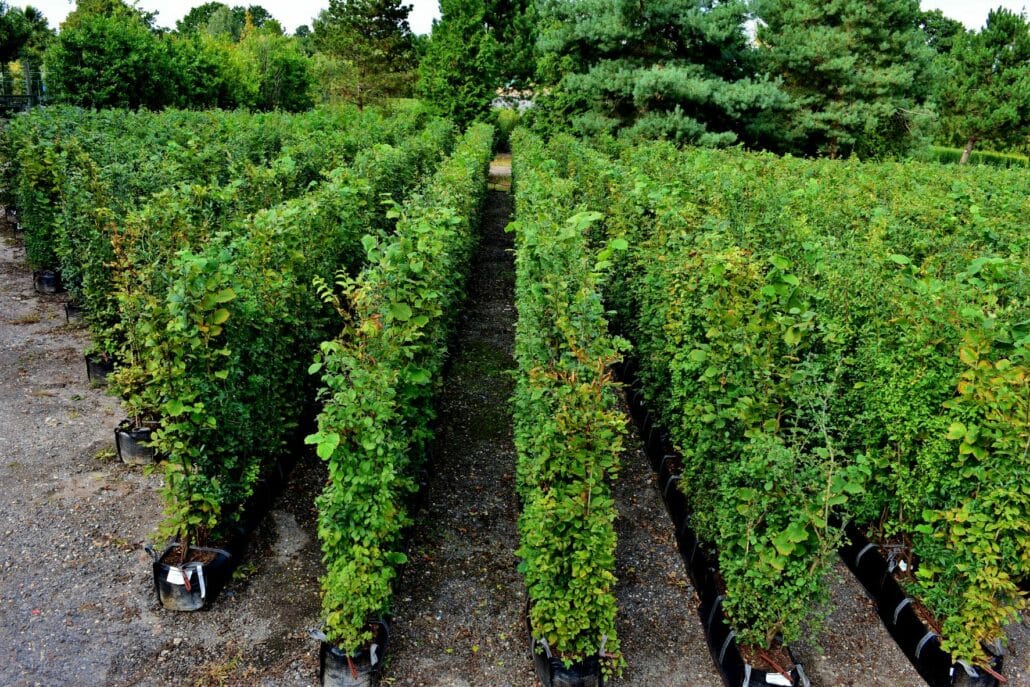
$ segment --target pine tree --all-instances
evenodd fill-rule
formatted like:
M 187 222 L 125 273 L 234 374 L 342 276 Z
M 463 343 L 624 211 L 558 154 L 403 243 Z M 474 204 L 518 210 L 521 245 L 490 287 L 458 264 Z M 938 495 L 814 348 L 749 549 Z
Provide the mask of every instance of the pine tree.
M 759 23 L 757 37 L 764 63 L 771 75 L 781 78 L 794 103 L 789 114 L 780 121 L 785 145 L 790 150 L 807 154 L 876 156 L 904 151 L 910 140 L 910 118 L 928 94 L 930 86 L 931 49 L 918 25 L 922 16 L 918 0 L 756 0 Z
M 758 115 L 785 102 L 776 84 L 754 76 L 751 48 L 743 28 L 747 6 L 740 0 L 543 0 L 539 8 L 539 76 L 554 90 L 551 97 L 543 99 L 540 115 L 553 127 L 564 127 L 567 120 L 581 133 L 621 132 L 629 137 L 668 138 L 676 141 L 713 145 L 730 144 L 740 140 L 753 142 L 760 137 Z
M 945 74 L 938 96 L 940 108 L 944 117 L 944 130 L 966 145 L 960 163 L 966 163 L 977 141 L 989 141 L 1000 147 L 1012 146 L 1025 142 L 1030 134 L 1030 27 L 1025 16 L 1015 14 L 1000 7 L 990 12 L 985 27 L 978 33 L 962 34 L 955 39 L 950 53 L 944 58 Z
M 488 112 L 498 84 L 498 45 L 486 26 L 484 0 L 441 0 L 441 18 L 434 23 L 426 53 L 419 66 L 419 78 L 417 93 L 442 113 L 463 127 Z
M 353 68 L 354 79 L 347 95 L 361 107 L 379 98 L 403 95 L 409 92 L 415 66 L 414 39 L 407 19 L 412 6 L 401 4 L 400 0 L 330 0 L 328 8 L 320 13 L 313 26 L 313 37 L 316 48 L 333 57 L 347 61 Z

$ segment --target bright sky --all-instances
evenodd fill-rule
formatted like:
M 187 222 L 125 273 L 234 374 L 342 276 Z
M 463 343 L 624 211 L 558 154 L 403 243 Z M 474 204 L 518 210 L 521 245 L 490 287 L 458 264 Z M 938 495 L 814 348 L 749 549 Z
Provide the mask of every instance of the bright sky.
M 300 25 L 311 26 L 312 20 L 320 11 L 328 6 L 328 0 L 218 0 L 229 6 L 259 4 L 269 11 L 283 26 L 285 30 L 291 33 Z M 138 6 L 147 11 L 158 11 L 157 25 L 171 28 L 193 7 L 204 4 L 209 0 L 138 0 Z M 8 0 L 8 6 L 23 6 L 28 3 L 41 10 L 48 19 L 51 27 L 57 27 L 75 6 L 74 0 Z M 433 18 L 439 16 L 439 0 L 403 0 L 414 7 L 408 19 L 413 31 L 417 33 L 430 33 Z
M 962 21 L 968 28 L 977 29 L 981 28 L 990 10 L 1001 5 L 1018 12 L 1026 9 L 1030 0 L 920 0 L 923 9 L 941 9 L 945 15 Z M 238 5 L 261 4 L 291 32 L 304 23 L 310 26 L 312 18 L 328 5 L 328 0 L 221 0 L 231 6 Z M 189 11 L 191 7 L 203 4 L 207 0 L 139 0 L 139 6 L 148 11 L 158 11 L 158 24 L 170 28 Z M 426 33 L 430 31 L 433 18 L 439 16 L 439 0 L 406 0 L 414 6 L 409 19 L 412 29 L 417 33 Z M 57 27 L 74 6 L 73 0 L 33 0 L 29 3 L 42 11 L 53 27 Z M 22 5 L 25 0 L 12 0 L 8 5 Z

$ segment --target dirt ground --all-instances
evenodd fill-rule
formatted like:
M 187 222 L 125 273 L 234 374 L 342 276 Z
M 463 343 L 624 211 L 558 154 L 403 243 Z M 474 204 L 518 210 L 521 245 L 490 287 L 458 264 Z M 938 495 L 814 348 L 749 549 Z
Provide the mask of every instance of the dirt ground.
M 160 478 L 113 459 L 113 428 L 122 416 L 115 401 L 87 385 L 81 352 L 88 340 L 82 327 L 65 324 L 61 296 L 37 296 L 33 290 L 20 239 L 7 229 L 0 234 L 0 482 L 5 496 L 0 502 L 0 685 L 248 685 L 299 687 L 318 684 L 317 646 L 306 633 L 318 625 L 320 559 L 313 502 L 324 480 L 324 467 L 312 456 L 301 457 L 284 492 L 255 535 L 236 578 L 207 612 L 174 614 L 159 608 L 143 543 L 152 540 L 160 515 Z M 532 687 L 535 683 L 524 630 L 525 595 L 517 571 L 510 408 L 513 327 L 511 237 L 502 232 L 510 211 L 510 196 L 495 189 L 484 220 L 484 239 L 472 269 L 469 304 L 460 321 L 456 348 L 446 381 L 433 474 L 411 539 L 410 560 L 399 582 L 385 685 L 439 687 Z M 625 454 L 623 476 L 617 485 L 619 634 L 629 669 L 611 687 L 719 687 L 721 683 L 707 651 L 695 607 L 697 600 L 683 567 L 647 461 L 635 443 Z M 877 620 L 869 601 L 844 567 L 839 565 L 833 594 L 837 605 L 819 639 L 823 653 L 809 646 L 796 647 L 815 686 L 918 686 L 922 683 Z M 1030 687 L 1028 626 L 1016 626 L 1006 670 L 1010 687 Z M 508 161 L 501 160 L 494 172 L 503 178 Z

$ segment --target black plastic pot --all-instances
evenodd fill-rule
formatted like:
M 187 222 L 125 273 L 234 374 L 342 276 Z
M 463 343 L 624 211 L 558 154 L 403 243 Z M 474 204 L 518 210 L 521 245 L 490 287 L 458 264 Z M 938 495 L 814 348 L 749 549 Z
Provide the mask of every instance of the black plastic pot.
M 113 360 L 96 355 L 86 355 L 85 358 L 87 378 L 89 382 L 98 385 L 106 385 L 107 381 L 107 376 L 114 371 L 114 365 Z
M 374 640 L 369 647 L 349 655 L 329 643 L 321 631 L 311 631 L 311 636 L 320 642 L 319 656 L 320 674 L 320 686 L 325 687 L 375 687 L 379 685 L 384 656 L 389 637 L 389 628 L 386 622 L 382 620 L 375 623 Z
M 530 652 L 533 658 L 536 675 L 542 687 L 604 687 L 603 674 L 599 657 L 592 656 L 567 667 L 562 660 L 553 655 L 549 646 L 545 640 L 536 638 L 529 617 L 530 604 L 527 599 L 525 618 L 529 641 Z M 604 653 L 604 637 L 599 652 Z
M 215 557 L 208 563 L 192 562 L 179 567 L 162 561 L 167 554 L 179 545 L 173 541 L 159 555 L 149 544 L 144 547 L 154 560 L 152 564 L 155 588 L 159 601 L 165 609 L 177 611 L 195 611 L 203 609 L 217 594 L 228 581 L 232 571 L 233 557 L 229 552 L 223 549 L 200 547 L 191 547 L 189 551 L 210 553 Z
M 853 523 L 848 523 L 844 529 L 846 540 L 838 551 L 839 555 L 866 590 L 876 605 L 878 615 L 888 631 L 924 680 L 932 687 L 996 687 L 1000 682 L 985 671 L 951 661 L 951 656 L 941 649 L 939 636 L 923 623 L 913 607 L 912 599 L 907 596 L 893 575 L 878 547 L 869 541 Z M 999 674 L 1003 666 L 1003 656 L 1000 651 L 985 647 L 994 656 L 990 668 Z
M 129 420 L 125 420 L 115 428 L 115 439 L 118 456 L 121 461 L 130 465 L 144 465 L 156 462 L 156 455 L 154 449 L 143 444 L 150 441 L 152 428 L 147 426 L 139 427 L 134 426 Z
M 36 292 L 41 294 L 50 295 L 56 294 L 63 291 L 59 274 L 51 270 L 37 270 L 33 272 L 33 285 Z
M 77 303 L 73 301 L 69 301 L 64 304 L 64 308 L 66 320 L 66 323 L 76 322 L 81 320 L 83 311 L 82 307 Z
M 535 669 L 537 677 L 543 687 L 602 687 L 604 683 L 600 662 L 596 657 L 592 657 L 568 667 L 558 658 L 551 656 L 545 645 L 541 645 L 538 640 L 531 640 Z

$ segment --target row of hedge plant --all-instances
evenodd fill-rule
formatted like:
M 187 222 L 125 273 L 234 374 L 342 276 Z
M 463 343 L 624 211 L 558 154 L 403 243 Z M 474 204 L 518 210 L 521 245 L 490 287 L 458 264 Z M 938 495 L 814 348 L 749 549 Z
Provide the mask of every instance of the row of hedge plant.
M 514 406 L 518 489 L 524 509 L 519 520 L 520 544 L 518 551 L 530 601 L 529 619 L 534 638 L 545 640 L 551 652 L 569 665 L 597 656 L 607 672 L 620 670 L 622 661 L 615 623 L 615 506 L 610 485 L 619 472 L 619 457 L 626 434 L 626 420 L 619 408 L 617 387 L 610 366 L 621 359 L 624 342 L 609 335 L 602 295 L 612 254 L 627 247 L 622 237 L 605 243 L 601 215 L 584 206 L 574 180 L 568 178 L 570 150 L 580 145 L 566 138 L 548 148 L 523 129 L 512 137 L 516 199 L 516 303 L 518 314 L 515 351 L 518 368 Z
M 329 480 L 319 500 L 319 530 L 327 571 L 323 581 L 323 610 L 327 639 L 350 654 L 372 639 L 369 623 L 387 613 L 398 566 L 405 561 L 401 531 L 409 523 L 408 500 L 417 487 L 416 474 L 431 434 L 432 400 L 437 389 L 457 306 L 461 300 L 486 183 L 493 138 L 492 127 L 474 124 L 425 187 L 402 206 L 393 206 L 398 225 L 393 236 L 367 236 L 363 240 L 369 265 L 356 279 L 343 273 L 336 279 L 337 290 L 322 284 L 324 298 L 335 305 L 345 321 L 342 335 L 321 345 L 321 355 L 310 371 L 322 373 L 324 407 L 318 418 L 318 431 L 306 439 L 328 463 Z
M 778 635 L 788 642 L 801 637 L 803 618 L 828 595 L 824 575 L 840 535 L 828 516 L 833 510 L 864 523 L 915 567 L 905 586 L 942 620 L 942 646 L 958 660 L 984 663 L 983 645 L 1003 636 L 1003 628 L 1026 604 L 1015 583 L 1028 572 L 1028 493 L 1025 484 L 1026 407 L 1028 294 L 1025 219 L 1029 210 L 1026 177 L 1006 170 L 957 170 L 945 177 L 933 165 L 806 161 L 728 151 L 681 151 L 655 144 L 627 151 L 609 177 L 609 231 L 628 238 L 632 249 L 608 295 L 635 347 L 649 395 L 686 460 L 682 487 L 694 510 L 692 521 L 702 540 L 717 542 L 729 613 L 742 642 L 765 647 Z
M 354 275 L 363 262 L 362 237 L 369 231 L 386 234 L 390 229 L 382 196 L 402 198 L 423 175 L 432 171 L 453 142 L 453 126 L 441 119 L 397 146 L 378 144 L 358 154 L 353 164 L 339 168 L 309 193 L 247 216 L 228 219 L 234 230 L 223 229 L 191 245 L 168 233 L 156 249 L 165 256 L 137 255 L 132 261 L 145 275 L 146 289 L 120 294 L 126 346 L 122 367 L 114 376 L 115 389 L 122 395 L 131 414 L 156 424 L 152 445 L 164 459 L 166 511 L 162 531 L 186 543 L 224 542 L 233 526 L 247 515 L 243 509 L 260 478 L 268 476 L 285 454 L 287 443 L 314 398 L 314 385 L 299 382 L 319 343 L 332 334 L 334 318 L 312 285 L 314 278 L 330 279 L 339 268 Z M 168 242 L 179 247 L 170 256 Z

